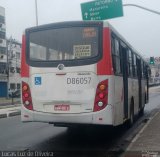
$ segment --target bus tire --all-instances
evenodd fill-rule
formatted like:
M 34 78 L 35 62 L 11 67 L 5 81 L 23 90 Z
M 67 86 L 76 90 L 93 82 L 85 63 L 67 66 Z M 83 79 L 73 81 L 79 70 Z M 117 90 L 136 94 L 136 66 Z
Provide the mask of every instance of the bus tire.
M 139 116 L 143 116 L 144 114 L 144 107 L 146 106 L 143 106 L 140 111 L 139 114 Z
M 146 100 L 146 93 L 145 93 L 144 106 L 140 109 L 139 114 L 139 116 L 143 116 L 144 114 L 144 108 L 147 101 Z
M 128 122 L 128 126 L 129 128 L 132 127 L 133 123 L 134 125 L 134 102 L 132 98 L 130 106 L 130 116 Z

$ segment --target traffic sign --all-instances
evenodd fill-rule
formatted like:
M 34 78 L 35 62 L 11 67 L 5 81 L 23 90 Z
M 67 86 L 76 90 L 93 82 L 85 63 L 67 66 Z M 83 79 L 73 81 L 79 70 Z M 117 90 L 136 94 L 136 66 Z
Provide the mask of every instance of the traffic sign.
M 94 1 L 83 3 L 81 5 L 82 16 L 83 20 L 102 20 L 118 17 L 123 16 L 122 1 L 123 0 L 97 0 L 95 1 Z

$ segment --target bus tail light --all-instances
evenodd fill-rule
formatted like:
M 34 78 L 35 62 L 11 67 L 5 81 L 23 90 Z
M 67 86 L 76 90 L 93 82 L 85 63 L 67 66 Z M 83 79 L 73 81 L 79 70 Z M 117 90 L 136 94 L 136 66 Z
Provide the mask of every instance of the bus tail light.
M 99 111 L 103 109 L 107 106 L 108 100 L 108 80 L 103 80 L 105 81 L 100 82 L 97 87 L 96 92 L 94 106 L 94 112 Z
M 22 82 L 22 97 L 23 105 L 29 110 L 33 110 L 33 106 L 32 101 L 30 89 L 28 84 L 24 82 Z
M 99 98 L 102 99 L 106 96 L 105 95 L 104 93 L 99 93 Z

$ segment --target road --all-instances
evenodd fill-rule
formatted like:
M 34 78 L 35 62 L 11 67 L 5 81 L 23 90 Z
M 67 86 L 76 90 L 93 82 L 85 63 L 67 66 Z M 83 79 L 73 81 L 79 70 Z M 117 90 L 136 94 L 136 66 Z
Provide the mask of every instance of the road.
M 159 103 L 160 105 L 160 88 L 150 89 L 150 103 L 146 105 L 145 110 L 144 116 L 137 120 L 135 124 L 131 129 L 127 129 L 123 126 L 114 128 L 94 128 L 96 129 L 90 128 L 84 128 L 72 130 L 68 129 L 64 127 L 53 127 L 53 125 L 42 123 L 21 123 L 20 116 L 11 117 L 7 118 L 0 119 L 0 150 L 18 150 L 43 151 L 41 150 L 48 151 L 52 151 L 57 152 L 59 151 L 63 153 L 65 151 L 79 151 L 84 152 L 88 151 L 90 152 L 94 150 L 94 157 L 98 152 L 98 156 L 102 156 L 107 150 L 120 151 L 118 152 L 124 151 L 135 135 L 143 126 L 149 117 L 150 117 L 155 113 L 157 108 L 160 108 Z M 65 155 L 66 157 L 66 152 Z

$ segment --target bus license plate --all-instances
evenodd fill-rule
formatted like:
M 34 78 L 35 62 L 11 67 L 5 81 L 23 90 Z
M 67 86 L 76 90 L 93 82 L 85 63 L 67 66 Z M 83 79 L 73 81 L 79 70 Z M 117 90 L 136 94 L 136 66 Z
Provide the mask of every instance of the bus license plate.
M 70 105 L 66 105 L 62 104 L 63 105 L 55 105 L 54 108 L 55 111 L 69 111 L 70 109 Z

